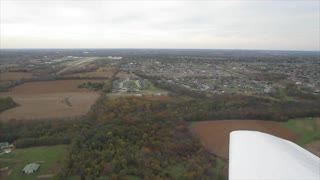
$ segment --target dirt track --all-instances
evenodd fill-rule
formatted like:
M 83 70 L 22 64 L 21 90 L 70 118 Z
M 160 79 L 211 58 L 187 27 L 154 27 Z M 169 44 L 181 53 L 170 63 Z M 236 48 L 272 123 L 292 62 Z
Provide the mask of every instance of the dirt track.
M 248 120 L 222 120 L 218 121 L 212 121 L 200 122 L 195 124 L 191 127 L 193 132 L 198 136 L 203 144 L 213 153 L 219 156 L 228 159 L 229 137 L 229 133 L 235 130 L 254 130 L 271 134 L 291 141 L 295 141 L 299 138 L 298 134 L 297 134 L 275 122 L 266 121 Z

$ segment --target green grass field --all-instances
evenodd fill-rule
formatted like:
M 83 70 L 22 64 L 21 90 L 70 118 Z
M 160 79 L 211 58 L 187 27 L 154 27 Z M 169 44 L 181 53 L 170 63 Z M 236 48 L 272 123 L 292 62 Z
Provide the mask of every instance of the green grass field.
M 129 81 L 124 84 L 126 84 L 128 88 L 134 89 L 138 89 L 138 87 L 135 81 Z
M 148 89 L 147 87 L 146 91 L 152 92 L 167 93 L 167 91 L 159 88 L 155 86 L 152 82 L 148 80 L 149 81 L 146 81 L 147 86 L 148 84 Z
M 67 146 L 63 145 L 53 146 L 36 147 L 20 149 L 14 149 L 11 153 L 6 155 L 0 156 L 0 168 L 7 167 L 12 171 L 10 175 L 5 179 L 12 180 L 30 180 L 37 179 L 37 176 L 47 174 L 54 174 L 58 172 L 64 158 L 67 152 Z M 28 175 L 21 172 L 23 168 L 26 164 L 33 163 L 31 162 L 35 162 L 41 165 L 37 172 Z
M 314 141 L 320 140 L 320 118 L 299 118 L 297 119 L 293 119 L 286 122 L 281 123 L 281 124 L 295 132 L 301 135 L 301 138 L 296 142 L 301 145 L 305 145 Z
M 167 173 L 168 174 L 175 179 L 177 179 L 182 176 L 182 175 L 186 173 L 186 171 L 184 167 L 184 164 L 182 163 L 175 166 L 172 166 L 168 168 L 163 171 L 163 175 Z

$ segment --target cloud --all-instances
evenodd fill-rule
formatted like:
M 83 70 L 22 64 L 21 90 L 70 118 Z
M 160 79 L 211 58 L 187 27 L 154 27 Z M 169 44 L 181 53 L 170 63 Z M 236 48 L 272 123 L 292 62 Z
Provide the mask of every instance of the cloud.
M 101 48 L 197 48 L 225 48 L 256 49 L 286 49 L 319 50 L 319 20 L 319 1 L 296 1 L 290 2 L 280 1 L 179 1 L 83 1 L 8 1 L 0 0 L 0 48 L 34 48 L 38 47 L 55 48 L 63 47 L 68 48 L 78 47 Z

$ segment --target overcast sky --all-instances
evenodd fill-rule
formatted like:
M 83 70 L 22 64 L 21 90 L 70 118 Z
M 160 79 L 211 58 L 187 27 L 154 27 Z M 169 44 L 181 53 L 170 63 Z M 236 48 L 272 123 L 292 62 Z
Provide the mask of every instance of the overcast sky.
M 162 1 L 158 0 L 148 1 L 138 1 L 134 0 L 128 1 L 102 1 L 70 0 L 66 1 L 58 0 L 54 1 L 42 0 L 0 0 L 0 48 L 203 48 L 226 49 L 261 49 L 296 50 L 320 50 L 320 2 L 311 0 L 292 1 L 286 0 L 271 1 L 267 0 L 235 1 L 228 0 L 222 1 L 182 1 Z

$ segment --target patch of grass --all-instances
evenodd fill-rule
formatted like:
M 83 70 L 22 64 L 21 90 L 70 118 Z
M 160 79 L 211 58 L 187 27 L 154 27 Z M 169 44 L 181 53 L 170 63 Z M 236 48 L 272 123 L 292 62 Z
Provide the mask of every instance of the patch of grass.
M 138 87 L 135 81 L 128 81 L 127 84 L 128 88 L 134 89 L 138 89 Z
M 147 90 L 151 92 L 166 92 L 166 91 L 155 86 L 152 82 L 148 80 L 147 82 L 146 80 L 146 83 L 148 86 Z
M 189 126 L 193 126 L 199 124 L 199 123 L 203 123 L 212 122 L 212 120 L 209 120 L 205 121 L 187 121 L 187 123 Z
M 64 180 L 81 180 L 80 176 L 68 176 L 70 177 L 65 177 L 66 179 Z M 97 180 L 108 180 L 111 178 L 104 176 L 97 178 Z
M 186 123 L 190 126 L 193 126 L 203 121 L 190 121 Z
M 167 174 L 166 173 L 170 175 L 171 178 L 172 176 L 172 179 L 179 179 L 179 177 L 182 177 L 186 172 L 186 168 L 185 168 L 183 163 L 173 166 L 170 167 L 165 170 L 164 170 L 163 174 Z
M 67 152 L 66 147 L 68 146 L 60 145 L 58 146 L 54 146 L 46 147 L 48 146 L 40 147 L 36 147 L 21 149 L 14 149 L 11 154 L 4 155 L 0 157 L 0 163 L 1 167 L 0 168 L 8 166 L 12 173 L 6 178 L 9 180 L 20 180 L 22 179 L 27 180 L 36 179 L 38 175 L 49 174 L 54 174 L 58 172 L 60 167 L 61 167 L 62 161 L 65 156 Z M 28 175 L 21 172 L 25 165 L 34 162 L 35 162 L 41 165 L 37 172 Z
M 137 176 L 129 175 L 125 177 L 127 178 L 125 179 L 130 180 L 141 180 L 141 178 Z
M 0 86 L 0 92 L 8 92 L 9 91 L 8 87 L 6 87 Z
M 320 118 L 300 118 L 296 119 L 292 119 L 286 122 L 280 123 L 284 126 L 301 135 L 301 137 L 297 142 L 298 144 L 303 145 L 310 143 L 314 141 L 320 140 Z
M 225 166 L 225 162 L 222 160 L 218 158 L 217 159 L 217 164 L 215 169 L 215 173 L 216 173 L 215 179 L 221 180 L 225 179 L 224 175 L 223 174 L 223 169 Z
M 0 97 L 0 112 L 1 112 L 8 109 L 12 108 L 18 105 L 19 104 L 15 103 L 11 97 Z

